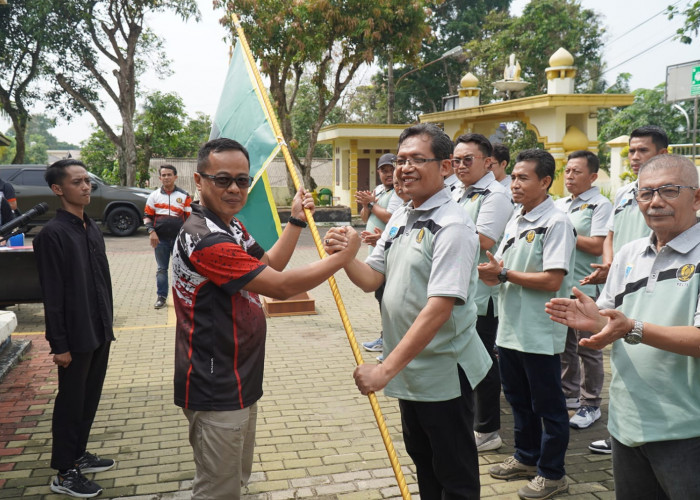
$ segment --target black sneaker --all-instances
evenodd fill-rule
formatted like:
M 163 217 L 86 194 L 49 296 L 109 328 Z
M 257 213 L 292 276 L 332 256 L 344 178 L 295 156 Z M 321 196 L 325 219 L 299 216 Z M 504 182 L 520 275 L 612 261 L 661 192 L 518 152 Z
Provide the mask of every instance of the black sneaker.
M 612 454 L 611 439 L 609 436 L 608 438 L 592 442 L 589 446 L 589 450 L 597 454 Z
M 158 296 L 154 306 L 155 309 L 159 309 L 165 307 L 166 303 L 166 297 L 160 296 Z
M 82 473 L 91 473 L 102 472 L 111 469 L 115 464 L 115 460 L 101 458 L 86 451 L 83 456 L 78 459 L 75 464 L 77 469 Z
M 58 474 L 50 484 L 50 488 L 53 492 L 79 498 L 91 498 L 97 496 L 102 492 L 102 488 L 96 483 L 84 477 L 78 469 L 70 469 L 64 474 Z

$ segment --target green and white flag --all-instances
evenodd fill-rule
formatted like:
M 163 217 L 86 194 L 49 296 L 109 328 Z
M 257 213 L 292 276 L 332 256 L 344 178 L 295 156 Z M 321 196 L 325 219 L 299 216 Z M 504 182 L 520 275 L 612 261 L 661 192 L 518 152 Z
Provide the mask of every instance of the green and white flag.
M 275 135 L 261 92 L 266 90 L 259 88 L 241 43 L 236 43 L 224 86 L 213 122 L 210 139 L 222 137 L 233 139 L 244 145 L 250 154 L 250 175 L 254 178 L 245 207 L 236 215 L 259 244 L 267 251 L 272 247 L 281 233 L 281 226 L 265 169 L 280 150 L 280 143 Z

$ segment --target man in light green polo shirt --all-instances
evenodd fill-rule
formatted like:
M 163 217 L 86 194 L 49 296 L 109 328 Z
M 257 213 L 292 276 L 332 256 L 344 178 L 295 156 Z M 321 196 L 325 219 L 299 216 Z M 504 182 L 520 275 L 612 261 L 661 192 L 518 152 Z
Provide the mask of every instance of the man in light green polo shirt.
M 411 200 L 393 214 L 373 253 L 363 262 L 356 259 L 345 267 L 348 278 L 365 291 L 370 293 L 386 282 L 382 308 L 385 361 L 378 365 L 363 364 L 354 370 L 355 382 L 363 395 L 385 389 L 385 394 L 399 399 L 404 440 L 407 452 L 415 463 L 421 499 L 451 498 L 478 499 L 480 495 L 478 459 L 473 432 L 473 389 L 484 377 L 491 365 L 489 356 L 476 333 L 476 307 L 474 300 L 477 276 L 475 267 L 479 248 L 476 228 L 465 211 L 452 200 L 442 178 L 451 171 L 452 141 L 440 128 L 432 124 L 420 124 L 408 128 L 400 135 L 396 172 Z M 326 235 L 325 247 L 328 254 L 343 248 L 346 228 L 332 228 Z
M 488 471 L 496 479 L 534 478 L 517 492 L 523 499 L 543 499 L 568 490 L 564 464 L 569 437 L 569 419 L 561 386 L 561 368 L 559 355 L 564 349 L 567 329 L 562 325 L 553 326 L 542 309 L 553 292 L 562 297 L 568 297 L 571 287 L 571 272 L 574 266 L 575 232 L 566 214 L 556 209 L 548 191 L 555 174 L 555 159 L 545 150 L 532 149 L 519 152 L 512 174 L 511 188 L 514 202 L 522 207 L 509 221 L 496 255 L 487 254 L 489 262 L 478 265 L 480 279 L 492 286 L 500 283 L 497 343 L 503 392 L 512 409 L 514 420 L 515 454 Z
M 612 206 L 609 200 L 601 194 L 599 188 L 592 184 L 598 177 L 599 161 L 597 155 L 588 150 L 581 150 L 570 153 L 564 172 L 565 186 L 571 195 L 555 200 L 555 206 L 567 214 L 577 232 L 575 266 L 573 274 L 574 283 L 578 283 L 591 272 L 591 264 L 601 262 L 604 240 L 608 231 L 606 226 L 612 211 Z M 587 428 L 600 418 L 601 395 L 604 379 L 603 355 L 601 351 L 589 349 L 578 345 L 579 339 L 590 337 L 591 333 L 568 329 L 565 352 L 561 354 L 562 372 L 562 384 L 568 408 L 575 408 L 576 412 L 570 420 L 570 426 L 579 429 Z M 578 286 L 590 297 L 597 298 L 598 293 L 597 285 L 590 284 Z
M 641 167 L 635 198 L 652 234 L 624 245 L 614 257 L 607 282 L 597 303 L 577 289 L 573 289 L 577 299 L 551 299 L 545 309 L 553 320 L 570 327 L 595 332 L 593 337 L 580 341 L 585 347 L 600 349 L 612 343 L 609 417 L 616 498 L 621 500 L 656 499 L 684 500 L 700 498 L 700 475 L 696 472 L 700 459 L 700 252 L 700 226 L 695 215 L 700 206 L 697 169 L 688 158 L 672 155 L 655 156 Z

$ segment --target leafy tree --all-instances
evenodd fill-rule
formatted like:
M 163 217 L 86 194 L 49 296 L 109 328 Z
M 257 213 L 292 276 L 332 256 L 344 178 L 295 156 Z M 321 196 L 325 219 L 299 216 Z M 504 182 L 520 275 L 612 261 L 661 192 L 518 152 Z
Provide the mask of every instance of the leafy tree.
M 195 158 L 201 145 L 208 140 L 212 126 L 210 117 L 206 114 L 201 112 L 197 112 L 195 118 L 189 118 L 182 133 L 178 136 L 177 141 L 170 153 L 169 156 L 180 157 Z
M 342 2 L 323 0 L 309 2 L 281 0 L 214 0 L 214 6 L 239 14 L 252 50 L 263 71 L 270 79 L 270 91 L 285 138 L 293 137 L 291 114 L 298 102 L 297 98 L 302 76 L 307 75 L 316 90 L 317 115 L 308 131 L 308 143 L 303 163 L 293 150 L 292 155 L 301 172 L 304 184 L 311 186 L 311 163 L 319 131 L 357 71 L 363 64 L 372 62 L 377 54 L 390 44 L 398 60 L 412 60 L 420 48 L 421 41 L 429 35 L 430 30 L 426 18 L 429 14 L 426 0 L 346 0 Z M 232 37 L 237 33 L 230 23 L 230 16 L 221 21 L 231 30 Z
M 137 115 L 135 120 L 136 128 L 135 134 L 137 143 L 138 157 L 137 163 L 138 167 L 137 177 L 139 184 L 144 185 L 149 175 L 149 165 L 152 157 L 167 157 L 175 150 L 178 139 L 182 134 L 184 128 L 183 123 L 187 117 L 183 101 L 177 94 L 171 93 L 166 94 L 157 91 L 146 96 L 142 112 Z
M 25 163 L 27 126 L 30 118 L 28 109 L 40 96 L 35 84 L 41 76 L 47 55 L 47 50 L 66 31 L 62 21 L 55 11 L 55 2 L 51 0 L 37 1 L 13 0 L 8 3 L 0 6 L 0 88 L 0 110 L 10 118 L 15 134 L 15 145 L 12 163 Z
M 700 1 L 695 1 L 695 2 L 687 4 L 685 9 L 681 11 L 675 4 L 668 6 L 668 18 L 672 19 L 677 15 L 681 15 L 685 17 L 683 26 L 677 30 L 677 37 L 682 43 L 691 44 L 693 40 L 692 36 L 698 37 L 697 36 L 700 29 Z
M 660 84 L 653 89 L 639 89 L 632 91 L 635 97 L 634 104 L 612 112 L 610 117 L 599 129 L 599 138 L 604 142 L 623 135 L 627 135 L 636 128 L 646 125 L 657 125 L 665 130 L 669 138 L 670 143 L 682 143 L 687 141 L 687 125 L 684 117 L 670 104 L 664 103 L 664 90 L 665 84 Z M 680 103 L 688 113 L 692 113 L 692 102 Z
M 394 81 L 399 82 L 395 90 L 394 122 L 411 122 L 416 120 L 419 114 L 440 111 L 442 107 L 442 97 L 456 94 L 461 78 L 466 72 L 465 62 L 467 55 L 445 58 L 429 68 L 414 70 L 441 57 L 445 52 L 456 47 L 462 47 L 470 41 L 479 37 L 483 26 L 494 15 L 507 13 L 512 0 L 451 0 L 443 2 L 432 2 L 431 8 L 433 12 L 430 21 L 434 36 L 423 40 L 420 56 L 420 62 L 415 65 L 400 66 L 394 70 Z M 378 84 L 387 85 L 387 73 L 383 71 Z M 388 58 L 383 55 L 383 59 L 388 63 Z
M 493 92 L 492 81 L 503 79 L 503 70 L 509 55 L 514 52 L 522 68 L 521 78 L 531 83 L 524 91 L 524 95 L 538 95 L 546 92 L 547 84 L 545 69 L 549 64 L 548 57 L 560 47 L 567 49 L 574 57 L 574 64 L 577 68 L 576 92 L 601 92 L 603 88 L 601 55 L 603 30 L 600 16 L 592 10 L 582 8 L 575 0 L 534 0 L 527 4 L 520 17 L 512 17 L 506 12 L 492 13 L 484 24 L 478 38 L 467 44 L 470 57 L 470 70 L 479 78 L 482 101 L 489 102 L 498 98 Z
M 199 11 L 195 0 L 66 0 L 60 3 L 59 15 L 69 24 L 73 34 L 71 44 L 63 49 L 64 53 L 54 61 L 58 69 L 55 78 L 59 88 L 52 93 L 55 102 L 74 111 L 87 111 L 92 115 L 99 127 L 116 148 L 118 153 L 120 183 L 133 186 L 136 181 L 137 150 L 134 123 L 139 75 L 149 66 L 157 67 L 161 74 L 168 74 L 168 62 L 164 54 L 162 40 L 145 25 L 146 16 L 154 12 L 172 11 L 185 20 L 194 17 L 199 21 Z M 100 99 L 100 92 L 106 93 L 110 101 L 118 108 L 121 118 L 121 128 L 119 132 L 107 123 L 102 114 L 103 103 Z M 105 62 L 110 70 L 103 68 Z M 117 83 L 109 80 L 113 76 Z
M 119 184 L 119 173 L 118 154 L 115 146 L 103 130 L 97 128 L 87 140 L 83 141 L 81 151 L 81 158 L 89 171 L 101 177 L 107 182 L 111 184 Z

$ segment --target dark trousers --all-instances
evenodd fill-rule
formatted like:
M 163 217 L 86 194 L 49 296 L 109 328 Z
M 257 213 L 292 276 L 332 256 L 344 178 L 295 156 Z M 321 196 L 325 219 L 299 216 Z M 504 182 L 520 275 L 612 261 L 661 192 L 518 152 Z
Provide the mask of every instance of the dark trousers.
M 416 466 L 419 489 L 421 500 L 479 499 L 480 487 L 477 452 L 473 432 L 473 396 L 471 387 L 463 371 L 458 367 L 461 389 L 461 396 L 452 400 L 436 402 L 422 402 L 399 400 L 404 439 L 406 450 Z
M 537 465 L 538 474 L 548 479 L 559 479 L 565 475 L 564 462 L 569 439 L 569 419 L 561 384 L 561 368 L 559 355 L 550 355 L 527 353 L 499 347 L 499 363 L 504 394 L 512 408 L 514 420 L 515 458 L 522 463 L 528 465 Z
M 500 420 L 500 398 L 501 382 L 497 356 L 495 350 L 495 343 L 498 325 L 498 319 L 494 314 L 493 300 L 490 298 L 486 316 L 477 316 L 476 330 L 492 361 L 492 365 L 485 377 L 476 387 L 474 393 L 475 411 L 474 430 L 483 433 L 491 433 L 499 430 L 501 425 Z
M 700 463 L 700 437 L 677 440 L 650 442 L 637 447 L 629 447 L 612 438 L 612 447 L 613 473 L 616 499 L 621 500 L 683 500 L 700 498 L 700 475 L 697 470 Z
M 58 393 L 55 400 L 52 422 L 52 448 L 51 467 L 58 470 L 74 468 L 76 460 L 85 453 L 91 428 L 99 403 L 108 363 L 111 342 L 105 342 L 94 351 L 85 353 L 71 353 L 72 360 L 67 368 L 58 367 Z

